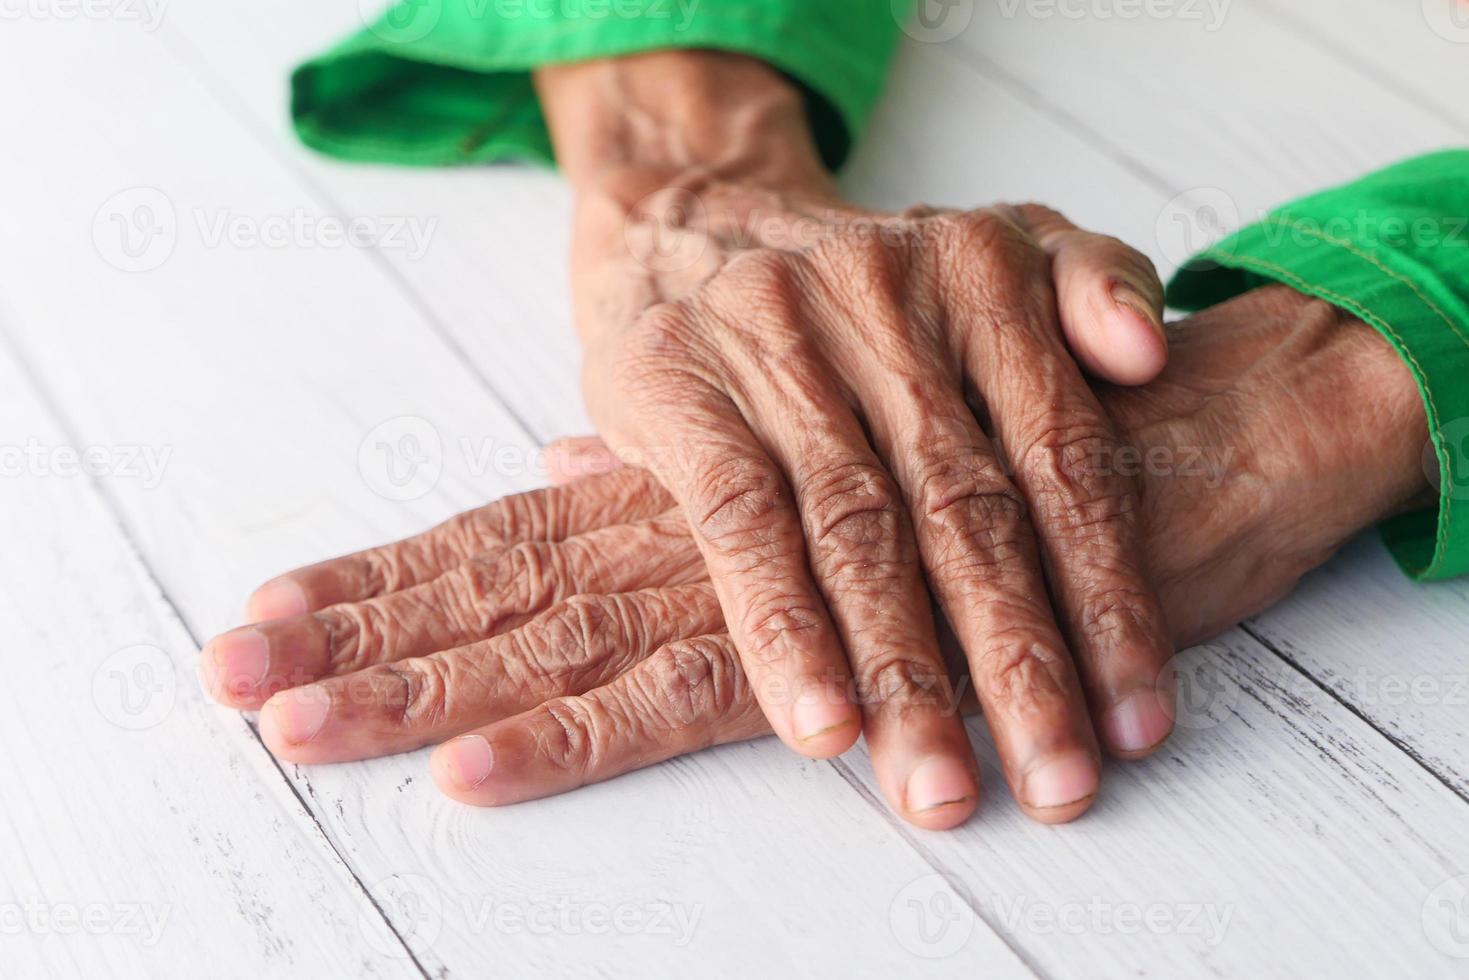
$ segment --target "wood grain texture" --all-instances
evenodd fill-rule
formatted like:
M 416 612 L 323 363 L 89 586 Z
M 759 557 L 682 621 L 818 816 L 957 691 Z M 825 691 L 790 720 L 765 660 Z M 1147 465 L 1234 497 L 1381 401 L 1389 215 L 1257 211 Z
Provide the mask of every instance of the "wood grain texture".
M 286 773 L 306 804 L 267 821 L 228 794 L 258 780 L 268 801 L 290 791 L 238 717 L 202 708 L 191 726 L 223 726 L 180 763 L 171 749 L 118 746 L 107 764 L 140 785 L 164 770 L 194 789 L 167 796 L 179 812 L 110 867 L 119 888 L 149 895 L 150 867 L 174 859 L 195 876 L 219 867 L 178 839 L 181 827 L 249 822 L 237 860 L 286 880 L 316 853 L 322 882 L 278 900 L 326 910 L 318 972 L 477 977 L 488 972 L 610 975 L 1195 976 L 1462 975 L 1463 963 L 1434 944 L 1437 908 L 1469 866 L 1460 735 L 1450 709 L 1414 712 L 1352 696 L 1343 678 L 1360 665 L 1452 674 L 1469 614 L 1461 587 L 1419 591 L 1395 578 L 1375 543 L 1362 541 L 1269 615 L 1243 630 L 1188 656 L 1185 726 L 1166 752 L 1144 764 L 1109 767 L 1106 794 L 1086 821 L 1060 830 L 1029 824 L 1007 800 L 978 721 L 988 797 L 980 817 L 954 835 L 921 834 L 897 823 L 880 803 L 862 750 L 832 764 L 796 761 L 770 740 L 707 752 L 560 798 L 487 813 L 440 799 L 424 773 L 424 753 Z M 225 6 L 177 2 L 154 35 L 118 23 L 22 24 L 0 38 L 0 81 L 45 96 L 0 104 L 0 123 L 28 138 L 0 157 L 0 177 L 31 192 L 0 200 L 4 224 L 25 234 L 0 237 L 0 289 L 12 338 L 81 443 L 169 447 L 162 481 L 104 479 L 100 487 L 147 568 L 196 637 L 231 624 L 249 587 L 280 568 L 412 532 L 455 511 L 538 481 L 533 449 L 551 435 L 585 430 L 562 270 L 568 198 L 552 176 L 510 168 L 438 173 L 337 165 L 297 148 L 283 116 L 282 78 L 292 63 L 358 22 L 357 4 Z M 1165 265 L 1179 249 L 1168 201 L 1189 189 L 1220 190 L 1243 213 L 1449 137 L 1443 111 L 1341 81 L 1338 56 L 1261 9 L 1232 5 L 1219 37 L 1196 39 L 1187 23 L 1029 22 L 977 5 L 974 27 L 949 45 L 905 45 L 888 98 L 845 181 L 871 205 L 1039 199 L 1142 246 Z M 299 213 L 317 230 L 335 216 L 431 229 L 417 247 L 333 248 L 289 232 L 281 246 L 251 236 Z M 171 252 L 153 269 L 128 273 L 104 222 L 159 202 L 157 190 L 177 220 Z M 75 570 L 81 594 L 112 581 L 114 617 L 188 660 L 159 596 L 118 588 L 116 570 L 97 558 Z M 82 955 L 25 935 L 25 964 L 58 973 L 146 975 L 155 964 L 130 952 Z M 440 474 L 426 494 L 405 501 L 376 448 L 414 436 Z M 225 948 L 268 946 L 257 925 L 200 898 L 188 934 Z M 45 826 L 60 810 L 31 802 L 25 838 L 50 841 L 57 874 L 81 874 L 76 842 Z M 60 521 L 34 547 L 91 555 L 90 524 Z M 48 759 L 84 758 L 87 741 L 69 736 Z M 344 913 L 366 891 L 387 919 Z M 8 748 L 33 737 L 16 725 L 0 728 Z M 1280 132 L 1303 134 L 1302 147 L 1280 148 Z M 318 842 L 282 857 L 278 842 Z M 241 236 L 211 241 L 222 220 Z
M 83 465 L 100 468 L 108 480 L 147 479 L 151 468 L 138 459 L 162 447 L 78 442 L 58 424 L 7 349 L 0 347 L 0 444 L 4 449 L 0 494 L 0 634 L 6 641 L 6 677 L 0 691 L 0 781 L 0 973 L 7 977 L 334 976 L 417 977 L 409 961 L 371 952 L 365 939 L 400 955 L 403 949 L 240 715 L 208 705 L 194 679 L 194 643 L 120 529 Z

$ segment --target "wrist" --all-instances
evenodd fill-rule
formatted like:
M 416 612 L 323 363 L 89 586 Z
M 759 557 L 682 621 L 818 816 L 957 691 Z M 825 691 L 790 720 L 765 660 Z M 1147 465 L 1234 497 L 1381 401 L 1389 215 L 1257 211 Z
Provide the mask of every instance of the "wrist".
M 1430 488 L 1420 457 L 1428 439 L 1427 418 L 1416 382 L 1402 358 L 1375 328 L 1337 307 L 1284 286 L 1277 286 L 1282 302 L 1290 304 L 1297 327 L 1281 357 L 1296 357 L 1295 383 L 1286 388 L 1299 408 L 1300 422 L 1292 449 L 1308 466 L 1309 478 L 1323 486 L 1336 487 L 1341 517 L 1355 528 L 1368 526 L 1420 503 Z M 1254 392 L 1260 398 L 1270 397 L 1263 386 L 1273 381 L 1268 374 L 1259 377 Z
M 1169 366 L 1158 380 L 1140 389 L 1103 388 L 1102 401 L 1142 460 L 1142 523 L 1147 559 L 1180 646 L 1199 641 L 1276 602 L 1307 571 L 1321 564 L 1354 534 L 1421 501 L 1429 485 L 1419 460 L 1427 434 L 1426 416 L 1413 377 L 1390 345 L 1371 327 L 1328 303 L 1275 284 L 1238 296 L 1171 326 Z
M 759 60 L 718 51 L 664 51 L 540 68 L 534 76 L 560 166 L 579 193 L 611 194 L 620 200 L 637 191 L 627 206 L 654 190 L 695 181 L 745 184 L 775 188 L 830 188 L 830 178 L 822 164 L 811 133 L 801 92 L 786 76 Z

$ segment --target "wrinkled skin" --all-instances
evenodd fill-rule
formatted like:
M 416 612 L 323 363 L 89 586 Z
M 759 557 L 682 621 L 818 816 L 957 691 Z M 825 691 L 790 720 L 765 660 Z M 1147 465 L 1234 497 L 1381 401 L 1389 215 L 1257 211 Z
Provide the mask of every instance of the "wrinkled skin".
M 889 775 L 896 799 L 924 797 L 931 807 L 961 805 L 978 791 L 976 763 L 959 719 L 941 706 L 952 698 L 929 599 L 936 599 L 964 653 L 1008 775 L 1037 809 L 1070 809 L 1096 793 L 1101 748 L 1126 757 L 1147 754 L 1169 735 L 1171 695 L 1153 682 L 1172 652 L 1161 610 L 1142 563 L 1135 479 L 1090 464 L 1116 446 L 1117 434 L 1081 371 L 1123 383 L 1146 382 L 1166 361 L 1158 277 L 1142 254 L 1038 206 L 874 214 L 842 202 L 815 154 L 800 93 L 767 65 L 704 51 L 548 69 L 537 76 L 556 148 L 577 195 L 572 278 L 585 353 L 584 390 L 590 415 L 611 447 L 651 471 L 685 515 L 755 695 L 776 733 L 793 749 L 812 758 L 840 754 L 864 731 L 877 769 Z M 694 105 L 681 114 L 666 104 L 686 92 Z
M 967 656 L 1005 764 L 1043 806 L 1067 804 L 1095 790 L 1097 750 L 1087 700 L 1109 748 L 1121 754 L 1145 753 L 1168 735 L 1169 719 L 1151 682 L 1171 654 L 1159 606 L 1141 564 L 1135 482 L 1089 463 L 1116 447 L 1116 433 L 1060 339 L 1044 240 L 1106 248 L 1043 209 L 881 219 L 880 230 L 853 232 L 845 218 L 808 250 L 754 248 L 739 253 L 684 299 L 654 307 L 587 347 L 588 407 L 612 446 L 637 456 L 682 505 L 764 712 L 788 745 L 821 757 L 847 749 L 859 732 L 855 700 L 874 756 L 912 770 L 927 757 L 973 767 L 961 726 L 929 696 L 945 676 L 927 596 L 930 589 Z M 1033 699 L 1019 711 L 1002 711 L 1000 703 L 1017 681 Z M 974 388 L 995 429 L 986 435 L 964 393 Z M 1100 276 L 1077 294 L 1090 303 L 1106 283 Z M 1139 278 L 1152 270 L 1136 256 Z
M 240 708 L 262 707 L 261 735 L 281 758 L 308 763 L 365 758 L 444 741 L 432 758 L 433 775 L 445 793 L 471 804 L 498 805 L 561 792 L 706 746 L 758 736 L 771 730 L 728 631 L 689 526 L 651 475 L 619 464 L 596 440 L 571 440 L 557 456 L 562 477 L 589 476 L 466 513 L 416 538 L 295 571 L 264 585 L 251 599 L 250 615 L 261 622 L 214 638 L 203 653 L 204 680 L 217 699 Z M 1209 637 L 1274 602 L 1360 528 L 1421 500 L 1428 484 L 1418 462 L 1427 431 L 1415 388 L 1399 360 L 1370 328 L 1284 287 L 1272 285 L 1174 325 L 1172 362 L 1161 378 L 1141 390 L 1099 386 L 1098 401 L 1141 462 L 1139 523 L 1144 566 L 1159 591 L 1170 640 L 1182 647 Z M 1030 688 L 1053 683 L 1043 672 L 1020 670 L 975 681 L 992 693 L 983 707 L 992 730 L 1046 698 Z M 880 767 L 877 776 L 895 809 L 918 826 L 943 829 L 965 820 L 977 804 L 973 797 L 931 806 L 909 796 L 911 783 Z M 1055 822 L 1079 815 L 1089 799 L 1059 810 L 1034 806 L 1023 778 L 1010 773 L 1011 791 L 1033 817 Z M 948 682 L 926 690 L 924 709 L 958 717 Z M 883 681 L 864 692 L 881 700 L 899 686 Z M 1117 456 L 1102 467 L 1131 471 L 1131 456 Z M 1166 667 L 1151 682 L 1170 686 Z

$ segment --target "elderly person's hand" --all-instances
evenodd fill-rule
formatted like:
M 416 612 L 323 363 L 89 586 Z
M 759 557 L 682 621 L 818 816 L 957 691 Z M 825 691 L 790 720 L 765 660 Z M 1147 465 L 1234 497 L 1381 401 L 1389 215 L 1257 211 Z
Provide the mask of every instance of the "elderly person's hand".
M 815 758 L 845 751 L 863 729 L 880 768 L 933 804 L 974 794 L 974 761 L 959 720 L 942 708 L 947 679 L 928 598 L 931 589 L 963 649 L 1009 776 L 1035 808 L 1072 808 L 1097 790 L 1098 744 L 1123 756 L 1148 753 L 1170 732 L 1169 696 L 1152 683 L 1172 652 L 1156 597 L 1140 559 L 1135 480 L 1093 464 L 1116 448 L 1116 435 L 1076 363 L 1117 382 L 1144 382 L 1164 365 L 1160 284 L 1148 260 L 1116 240 L 1078 230 L 1056 213 L 1037 207 L 874 215 L 842 203 L 818 160 L 797 89 L 768 66 L 735 56 L 686 52 L 544 69 L 537 78 L 559 157 L 578 194 L 573 281 L 586 354 L 584 387 L 590 412 L 608 443 L 652 471 L 686 514 L 757 701 L 785 743 Z
M 203 657 L 206 682 L 217 699 L 242 708 L 260 707 L 265 742 L 281 757 L 300 762 L 339 761 L 402 751 L 449 738 L 434 756 L 434 775 L 446 793 L 475 804 L 502 804 L 560 792 L 715 743 L 752 737 L 768 730 L 724 623 L 695 542 L 654 479 L 625 468 L 471 511 L 420 537 L 303 569 L 267 583 L 251 601 L 257 616 L 304 603 L 311 612 L 233 631 L 210 642 Z M 1418 459 L 1427 434 L 1415 387 L 1399 359 L 1371 329 L 1285 287 L 1270 286 L 1221 305 L 1176 327 L 1172 365 L 1144 390 L 1102 389 L 1100 402 L 1123 433 L 1121 451 L 1095 464 L 1142 476 L 1141 526 L 1146 568 L 1159 585 L 1171 638 L 1182 646 L 1210 636 L 1276 600 L 1355 531 L 1403 507 L 1428 488 Z M 972 813 L 976 800 L 916 797 L 903 771 L 874 756 L 877 776 L 891 804 L 910 821 L 931 828 L 951 827 Z M 1030 815 L 1050 821 L 1075 816 L 1087 803 L 1056 811 L 1036 803 L 1012 774 L 1011 789 Z M 925 706 L 952 719 L 958 714 L 947 683 L 922 692 Z M 583 446 L 573 462 L 596 471 L 617 465 L 603 450 Z M 1021 675 L 1005 704 L 1025 705 L 1033 696 Z

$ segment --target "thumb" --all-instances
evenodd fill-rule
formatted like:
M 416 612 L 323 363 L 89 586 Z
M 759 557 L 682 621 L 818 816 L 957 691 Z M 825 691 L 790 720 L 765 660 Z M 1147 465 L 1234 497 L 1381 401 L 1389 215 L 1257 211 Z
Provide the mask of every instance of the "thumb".
M 1051 257 L 1061 328 L 1073 355 L 1090 374 L 1117 384 L 1133 386 L 1148 383 L 1164 369 L 1169 356 L 1162 318 L 1164 290 L 1153 264 L 1145 255 L 1115 238 L 1079 229 L 1060 213 L 1040 205 L 1024 204 L 1010 212 Z

